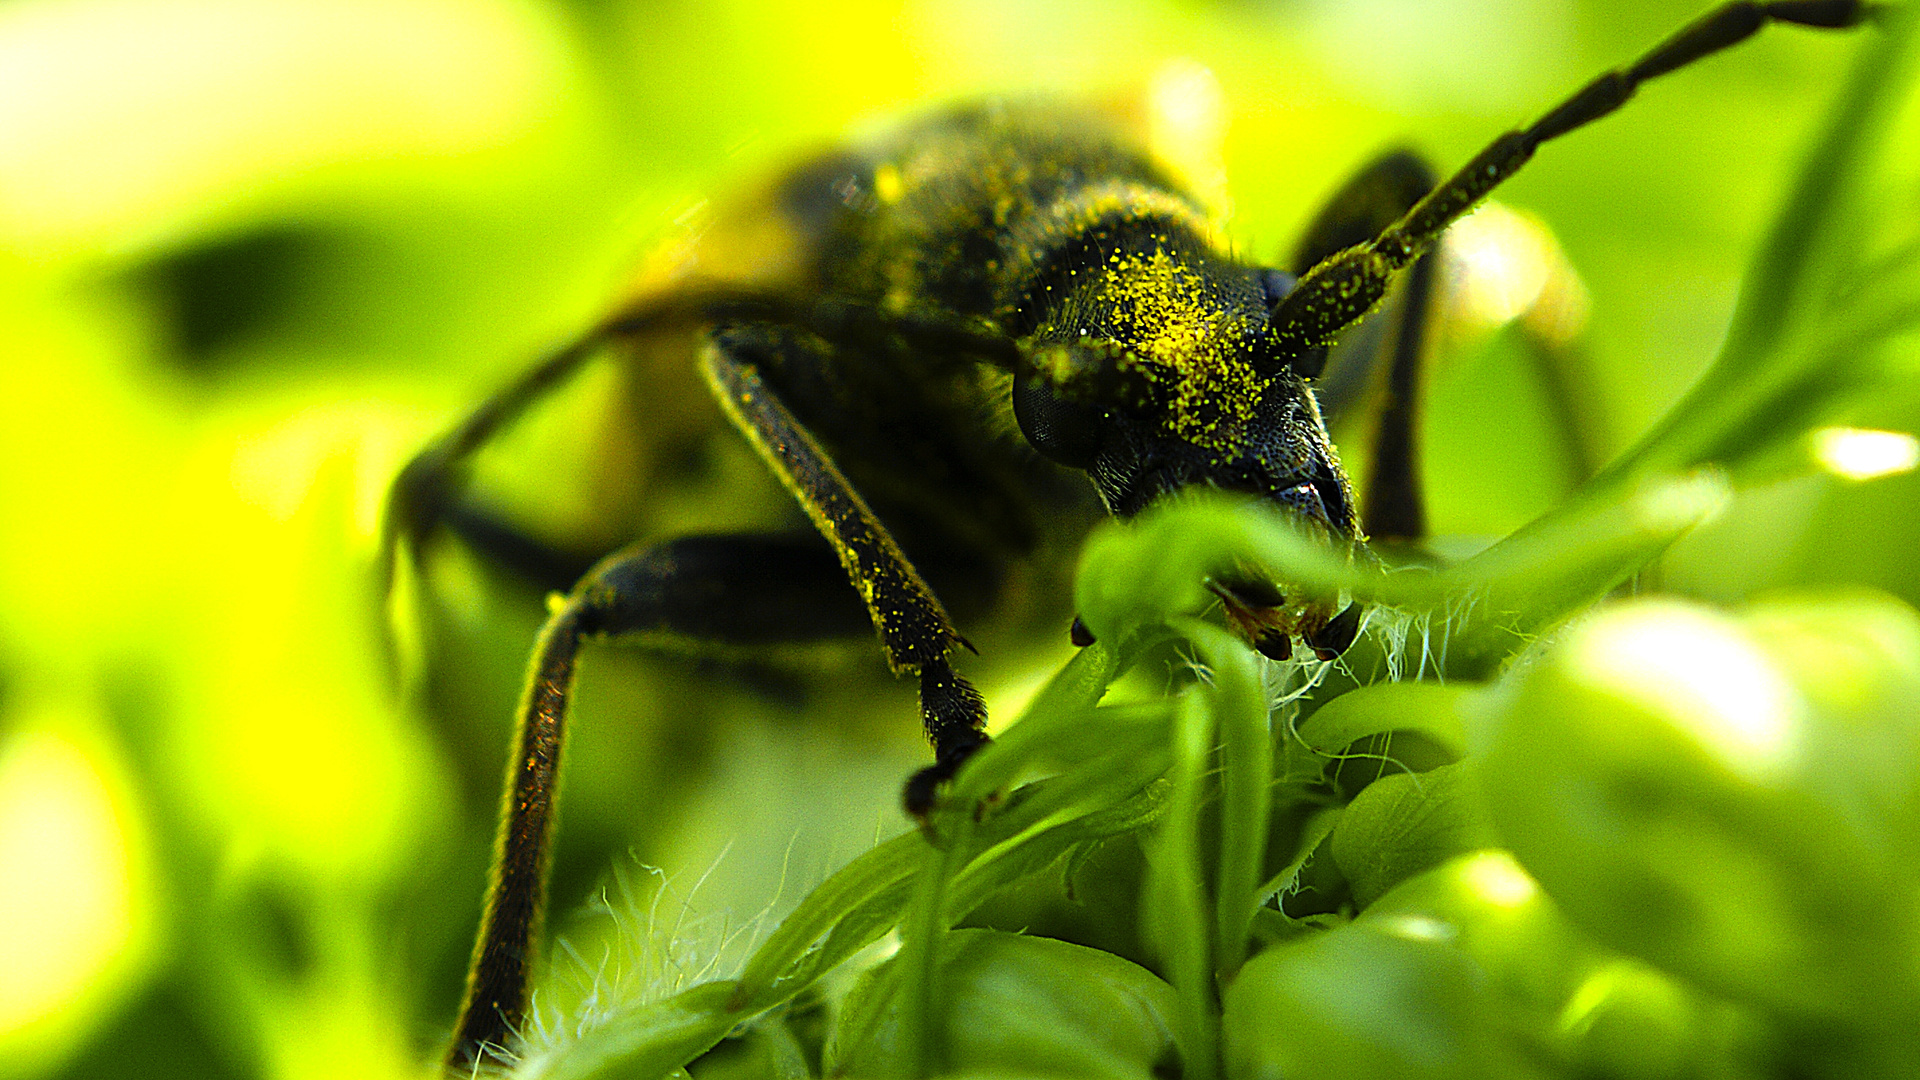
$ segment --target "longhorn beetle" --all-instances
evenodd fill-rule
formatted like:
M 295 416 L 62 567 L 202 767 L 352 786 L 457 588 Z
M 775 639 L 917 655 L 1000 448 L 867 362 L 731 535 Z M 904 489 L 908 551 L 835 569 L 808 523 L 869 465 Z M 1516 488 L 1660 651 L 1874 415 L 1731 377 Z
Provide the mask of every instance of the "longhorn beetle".
M 987 104 L 938 111 L 883 138 L 810 161 L 779 181 L 772 212 L 782 217 L 781 273 L 683 284 L 633 301 L 533 367 L 413 459 L 391 487 L 386 559 L 445 527 L 482 552 L 525 565 L 555 565 L 538 543 L 462 494 L 461 467 L 475 451 L 604 348 L 672 330 L 703 331 L 698 368 L 723 411 L 807 513 L 818 535 L 702 535 L 616 551 L 582 576 L 539 634 L 514 744 L 492 882 L 450 1060 L 457 1067 L 494 1057 L 523 1020 L 545 889 L 555 785 L 578 645 L 584 639 L 656 631 L 713 643 L 754 644 L 875 628 L 892 670 L 918 676 L 921 713 L 935 761 L 906 782 L 906 809 L 923 816 L 961 765 L 986 742 L 984 701 L 950 661 L 965 639 L 906 551 L 950 579 L 984 576 L 1034 547 L 1033 473 L 1048 463 L 1086 472 L 1108 512 L 1125 519 L 1172 492 L 1207 485 L 1270 500 L 1339 549 L 1359 553 L 1371 538 L 1418 538 L 1424 529 L 1413 456 L 1413 400 L 1435 241 L 1547 142 L 1616 110 L 1646 81 L 1746 39 L 1771 20 L 1825 29 L 1855 26 L 1871 12 L 1862 0 L 1725 3 L 1625 67 L 1600 75 L 1528 127 L 1504 133 L 1443 182 L 1407 152 L 1383 156 L 1336 193 L 1284 269 L 1250 265 L 1231 255 L 1201 208 L 1151 156 L 1093 115 L 1029 105 Z M 1357 502 L 1330 441 L 1313 388 L 1333 339 L 1375 309 L 1402 271 L 1407 294 L 1383 357 L 1390 391 L 1364 507 Z M 1363 612 L 1288 591 L 1285 581 L 1214 582 L 1236 629 L 1264 654 L 1287 657 L 1296 639 L 1325 661 L 1354 641 Z M 981 417 L 1012 414 L 1005 438 Z

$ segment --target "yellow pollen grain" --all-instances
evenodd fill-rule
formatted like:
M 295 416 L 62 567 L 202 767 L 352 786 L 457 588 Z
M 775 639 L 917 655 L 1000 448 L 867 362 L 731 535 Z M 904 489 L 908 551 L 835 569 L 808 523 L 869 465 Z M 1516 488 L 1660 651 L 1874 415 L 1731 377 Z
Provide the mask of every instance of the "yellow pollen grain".
M 1107 274 L 1103 292 L 1113 317 L 1115 336 L 1131 345 L 1161 380 L 1171 383 L 1169 425 L 1172 433 L 1197 446 L 1218 451 L 1229 451 L 1252 417 L 1259 390 L 1252 367 L 1235 352 L 1218 308 L 1207 303 L 1192 272 L 1179 260 L 1158 249 L 1143 256 L 1115 256 L 1113 273 Z

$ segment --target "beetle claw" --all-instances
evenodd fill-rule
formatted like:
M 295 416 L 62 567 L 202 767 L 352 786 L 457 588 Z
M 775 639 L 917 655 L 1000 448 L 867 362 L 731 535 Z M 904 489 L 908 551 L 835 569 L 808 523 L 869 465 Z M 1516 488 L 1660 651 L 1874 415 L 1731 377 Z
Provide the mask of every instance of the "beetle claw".
M 1271 629 L 1257 636 L 1253 643 L 1254 648 L 1264 656 L 1274 661 L 1289 661 L 1292 657 L 1292 635 L 1280 629 Z
M 1331 661 L 1336 659 L 1350 647 L 1357 638 L 1365 610 L 1357 603 L 1350 603 L 1347 607 L 1321 627 L 1303 635 L 1303 639 L 1321 661 Z

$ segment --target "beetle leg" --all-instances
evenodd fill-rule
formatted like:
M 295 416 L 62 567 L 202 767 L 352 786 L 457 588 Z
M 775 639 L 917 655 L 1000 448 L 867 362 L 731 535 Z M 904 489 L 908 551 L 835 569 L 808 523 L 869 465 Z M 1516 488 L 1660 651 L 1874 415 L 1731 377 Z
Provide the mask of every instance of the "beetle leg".
M 1328 257 L 1348 248 L 1371 240 L 1432 190 L 1438 179 L 1429 162 L 1411 150 L 1399 149 L 1387 152 L 1365 165 L 1332 195 L 1309 226 L 1294 253 L 1289 267 L 1297 275 L 1303 275 Z
M 400 548 L 404 545 L 416 560 L 427 537 L 457 511 L 466 463 L 479 450 L 539 401 L 557 389 L 612 341 L 680 327 L 691 330 L 705 322 L 710 306 L 732 294 L 688 292 L 632 307 L 592 328 L 541 359 L 412 458 L 391 484 L 382 523 L 381 572 L 383 591 L 390 590 Z
M 922 817 L 931 807 L 938 784 L 951 777 L 963 761 L 985 743 L 985 706 L 978 693 L 949 663 L 951 647 L 965 644 L 941 604 L 887 530 L 808 431 L 762 379 L 755 365 L 741 361 L 717 344 L 704 351 L 702 367 L 714 393 L 735 426 L 744 433 L 831 544 L 846 575 L 863 599 L 890 665 L 897 674 L 918 673 L 923 721 L 937 761 L 910 781 L 905 794 L 908 811 Z
M 494 1057 L 524 1018 L 530 962 L 534 956 L 549 857 L 554 791 L 578 645 L 586 637 L 662 632 L 738 644 L 845 633 L 870 620 L 896 673 L 918 673 L 923 717 L 936 760 L 907 786 L 908 809 L 924 816 L 942 783 L 986 740 L 984 701 L 948 660 L 952 645 L 965 644 L 932 591 L 835 464 L 765 383 L 756 368 L 712 344 L 703 355 L 702 369 L 724 410 L 802 505 L 827 543 L 818 547 L 744 537 L 691 539 L 612 555 L 587 575 L 548 620 L 537 645 L 521 710 L 487 908 L 450 1061 L 456 1066 Z M 848 580 L 865 606 L 864 613 L 850 601 Z
M 1373 453 L 1360 505 L 1362 530 L 1375 542 L 1416 541 L 1428 535 L 1422 480 L 1419 430 L 1423 390 L 1422 385 L 1437 259 L 1428 254 L 1418 259 L 1408 273 L 1391 332 L 1384 395 L 1376 421 Z
M 1012 370 L 1026 361 L 1023 353 L 1008 339 L 989 328 L 933 318 L 884 314 L 869 307 L 830 300 L 799 300 L 782 294 L 715 288 L 687 290 L 630 306 L 567 343 L 531 367 L 412 458 L 390 486 L 382 527 L 381 572 L 383 591 L 389 590 L 401 546 L 417 558 L 426 538 L 444 524 L 511 568 L 525 564 L 532 578 L 565 587 L 575 578 L 563 577 L 566 567 L 585 568 L 585 561 L 550 548 L 543 549 L 521 532 L 504 526 L 461 498 L 465 464 L 474 454 L 611 344 L 655 333 L 695 329 L 718 321 L 749 320 L 802 328 L 826 340 L 852 349 L 912 348 L 925 355 L 965 357 Z
M 1321 661 L 1333 661 L 1348 649 L 1357 637 L 1364 615 L 1361 605 L 1353 603 L 1319 627 L 1309 631 L 1302 638 Z
M 526 531 L 461 491 L 441 501 L 440 522 L 449 532 L 490 565 L 503 569 L 516 579 L 538 590 L 538 595 L 568 591 L 596 563 L 598 554 L 587 555 L 557 546 Z

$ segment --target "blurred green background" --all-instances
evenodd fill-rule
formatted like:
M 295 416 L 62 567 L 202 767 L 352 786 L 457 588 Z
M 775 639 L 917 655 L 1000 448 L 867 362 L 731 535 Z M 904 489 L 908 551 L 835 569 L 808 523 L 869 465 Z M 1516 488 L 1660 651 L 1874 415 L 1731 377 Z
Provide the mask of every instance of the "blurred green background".
M 540 601 L 446 566 L 431 628 L 401 642 L 432 674 L 402 684 L 384 648 L 373 561 L 383 486 L 409 453 L 540 350 L 599 313 L 640 254 L 682 234 L 701 203 L 874 115 L 985 91 L 1122 92 L 1181 60 L 1212 70 L 1229 109 L 1227 163 L 1236 243 L 1276 261 L 1330 190 L 1373 153 L 1408 142 L 1446 167 L 1699 13 L 1698 0 L 1339 0 L 1218 3 L 857 2 L 845 5 L 522 0 L 10 0 L 0 6 L 0 975 L 0 1076 L 377 1076 L 418 1074 L 449 1026 L 479 899 L 507 731 Z M 654 912 L 714 947 L 791 903 L 838 862 L 904 827 L 895 793 L 920 756 L 910 699 L 861 644 L 802 662 L 846 673 L 829 688 L 602 651 L 590 655 L 565 802 L 556 925 L 607 881 L 659 866 L 692 912 Z M 1627 446 L 1713 358 L 1750 251 L 1857 44 L 1847 36 L 1774 29 L 1746 47 L 1653 85 L 1623 114 L 1547 148 L 1500 196 L 1549 224 L 1591 296 L 1586 396 L 1607 450 Z M 1795 582 L 1864 581 L 1920 602 L 1912 529 L 1920 483 L 1912 474 L 1860 484 L 1811 474 L 1751 493 L 1665 560 L 1662 587 L 1719 600 Z M 1428 472 L 1435 531 L 1471 542 L 1508 533 L 1564 496 L 1572 474 L 1520 349 L 1501 335 L 1457 342 L 1441 360 L 1432 394 Z M 583 518 L 597 421 L 591 376 L 488 459 L 500 485 L 565 521 Z M 1058 640 L 1033 655 L 974 664 L 998 714 L 1067 652 Z M 1859 422 L 1908 432 L 1920 426 L 1920 392 L 1877 397 Z M 1911 209 L 1920 159 L 1887 162 L 1886 198 Z

